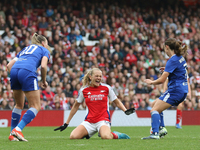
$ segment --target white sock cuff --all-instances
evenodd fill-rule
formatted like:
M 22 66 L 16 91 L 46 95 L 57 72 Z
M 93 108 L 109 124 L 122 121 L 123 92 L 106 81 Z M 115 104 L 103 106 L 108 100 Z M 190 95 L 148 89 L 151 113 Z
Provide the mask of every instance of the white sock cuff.
M 20 115 L 21 115 L 22 109 L 18 109 L 14 107 L 13 111 L 12 112 L 17 114 Z
M 155 114 L 159 114 L 158 111 L 153 111 L 152 110 L 151 115 Z
M 28 109 L 33 112 L 35 116 L 36 116 L 38 112 L 37 109 L 36 109 L 32 107 Z

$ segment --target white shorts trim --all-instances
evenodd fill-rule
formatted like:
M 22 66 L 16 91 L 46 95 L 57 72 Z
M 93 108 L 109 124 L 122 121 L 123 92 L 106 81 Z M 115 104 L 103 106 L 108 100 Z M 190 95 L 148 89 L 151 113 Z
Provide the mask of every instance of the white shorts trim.
M 37 85 L 37 81 L 38 80 L 34 79 L 34 90 L 38 90 Z
M 166 102 L 170 96 L 169 92 L 164 98 L 163 101 Z
M 101 126 L 105 125 L 109 127 L 110 129 L 110 122 L 108 121 L 100 121 L 96 123 L 89 123 L 88 121 L 84 121 L 80 124 L 83 125 L 85 127 L 88 133 L 89 137 L 92 137 L 95 133 L 99 132 L 99 131 L 101 127 Z

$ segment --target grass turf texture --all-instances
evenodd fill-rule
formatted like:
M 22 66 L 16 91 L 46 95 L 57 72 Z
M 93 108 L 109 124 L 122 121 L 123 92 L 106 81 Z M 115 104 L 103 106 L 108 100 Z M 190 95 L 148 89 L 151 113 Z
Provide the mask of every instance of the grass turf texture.
M 100 149 L 107 150 L 134 150 L 132 149 L 139 150 L 171 150 L 200 150 L 200 126 L 183 126 L 183 129 L 177 129 L 174 127 L 166 127 L 168 131 L 168 135 L 166 135 L 163 139 L 157 140 L 141 140 L 142 136 L 143 137 L 149 136 L 150 127 L 111 127 L 112 131 L 117 131 L 125 133 L 129 135 L 131 139 L 127 140 L 128 139 L 110 140 L 103 140 L 96 134 L 91 138 L 89 140 L 85 139 L 77 140 L 70 140 L 69 136 L 74 127 L 69 127 L 62 132 L 58 131 L 53 131 L 54 127 L 25 127 L 23 131 L 24 137 L 30 142 L 10 142 L 8 139 L 10 128 L 0 128 L 0 150 L 36 150 L 34 149 L 41 150 L 91 150 L 95 149 L 96 150 Z

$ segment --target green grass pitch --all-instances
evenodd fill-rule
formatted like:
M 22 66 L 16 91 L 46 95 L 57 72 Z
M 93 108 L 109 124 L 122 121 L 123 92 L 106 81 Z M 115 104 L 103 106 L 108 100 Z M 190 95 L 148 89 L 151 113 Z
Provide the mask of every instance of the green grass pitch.
M 157 140 L 141 140 L 142 137 L 149 136 L 150 127 L 111 127 L 112 131 L 117 131 L 125 133 L 129 135 L 131 139 L 107 140 L 103 140 L 97 136 L 97 133 L 91 138 L 89 140 L 85 139 L 77 140 L 70 140 L 69 137 L 70 133 L 75 127 L 69 127 L 62 132 L 58 131 L 53 131 L 54 127 L 25 127 L 23 131 L 24 137 L 30 142 L 10 142 L 8 139 L 10 128 L 0 128 L 0 150 L 100 150 L 98 149 L 105 150 L 200 150 L 200 126 L 183 126 L 183 129 L 177 129 L 171 126 L 170 127 L 166 127 L 168 131 L 168 135 L 166 135 L 163 139 Z

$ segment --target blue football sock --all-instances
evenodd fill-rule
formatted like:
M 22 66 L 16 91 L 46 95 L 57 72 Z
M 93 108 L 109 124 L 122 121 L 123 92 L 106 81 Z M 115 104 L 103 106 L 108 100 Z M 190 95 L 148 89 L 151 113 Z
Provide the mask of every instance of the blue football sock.
M 27 110 L 27 112 L 23 115 L 22 119 L 18 125 L 18 126 L 22 131 L 24 127 L 34 119 L 38 112 L 36 109 L 31 107 L 31 108 Z
M 21 115 L 22 110 L 20 109 L 14 108 L 12 112 L 11 123 L 11 131 L 18 125 Z
M 164 122 L 164 116 L 162 111 L 160 114 L 160 127 L 165 127 Z
M 151 124 L 153 132 L 153 134 L 158 134 L 159 132 L 160 119 L 160 115 L 159 115 L 158 111 L 154 111 L 152 112 L 151 113 L 151 121 L 152 123 Z

